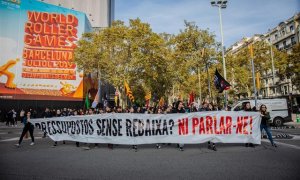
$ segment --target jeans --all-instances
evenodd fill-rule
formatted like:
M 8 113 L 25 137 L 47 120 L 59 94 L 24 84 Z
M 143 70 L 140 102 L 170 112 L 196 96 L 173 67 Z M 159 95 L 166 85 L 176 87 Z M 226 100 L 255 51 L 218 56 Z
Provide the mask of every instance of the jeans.
M 270 128 L 266 125 L 261 124 L 260 127 L 261 132 L 264 128 L 267 134 L 268 138 L 273 146 L 273 144 L 274 144 L 270 129 L 268 129 Z

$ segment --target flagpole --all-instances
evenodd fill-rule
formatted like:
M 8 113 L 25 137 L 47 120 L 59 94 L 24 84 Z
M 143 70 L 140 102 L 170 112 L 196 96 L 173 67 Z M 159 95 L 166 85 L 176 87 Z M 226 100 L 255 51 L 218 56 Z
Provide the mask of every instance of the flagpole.
M 211 94 L 211 89 L 210 78 L 208 69 L 209 67 L 208 68 L 208 63 L 206 63 L 206 68 L 207 74 L 208 78 L 207 76 L 208 82 L 209 98 L 211 102 L 212 99 Z
M 102 99 L 101 96 L 102 98 L 101 94 L 102 96 L 102 92 L 101 83 L 102 85 L 101 78 L 101 72 L 99 67 L 99 63 L 98 66 L 98 92 L 99 94 L 98 99 L 98 103 L 101 104 L 102 103 Z
M 201 106 L 202 101 L 202 97 L 201 93 L 202 95 L 201 88 L 201 80 L 200 73 L 200 69 L 198 66 L 197 71 L 198 69 L 198 73 L 199 87 L 199 94 L 200 102 L 199 106 Z
M 256 84 L 255 75 L 254 60 L 253 61 L 254 57 L 253 52 L 253 47 L 251 43 L 249 46 L 249 47 L 251 59 L 252 72 L 253 86 L 254 94 L 255 102 L 255 106 L 257 110 L 257 93 Z

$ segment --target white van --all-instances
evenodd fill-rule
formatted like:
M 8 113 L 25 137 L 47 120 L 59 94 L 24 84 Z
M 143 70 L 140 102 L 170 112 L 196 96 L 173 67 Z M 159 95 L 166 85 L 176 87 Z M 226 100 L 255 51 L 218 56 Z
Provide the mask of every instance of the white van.
M 283 123 L 292 121 L 291 114 L 289 110 L 288 109 L 287 99 L 258 99 L 257 102 L 257 108 L 255 109 L 259 110 L 259 109 L 262 104 L 266 105 L 267 109 L 270 113 L 271 119 L 273 123 L 273 125 L 278 127 L 283 125 Z M 253 107 L 255 106 L 255 100 L 241 100 L 232 106 L 231 111 L 239 111 L 243 110 L 246 103 L 250 102 L 252 108 Z

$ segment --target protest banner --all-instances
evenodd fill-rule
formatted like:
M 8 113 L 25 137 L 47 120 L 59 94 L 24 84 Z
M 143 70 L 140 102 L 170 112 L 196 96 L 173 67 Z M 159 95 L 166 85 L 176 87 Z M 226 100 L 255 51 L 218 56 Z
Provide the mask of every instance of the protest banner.
M 259 113 L 255 112 L 239 112 L 217 111 L 201 112 L 179 114 L 146 114 L 112 113 L 91 115 L 60 117 L 40 119 L 31 119 L 32 123 L 38 128 L 47 133 L 50 138 L 55 141 L 68 140 L 89 143 L 101 143 L 137 145 L 138 144 L 167 143 L 179 143 L 192 144 L 203 143 L 208 141 L 226 143 L 248 143 L 261 144 L 261 139 L 260 124 L 261 118 Z

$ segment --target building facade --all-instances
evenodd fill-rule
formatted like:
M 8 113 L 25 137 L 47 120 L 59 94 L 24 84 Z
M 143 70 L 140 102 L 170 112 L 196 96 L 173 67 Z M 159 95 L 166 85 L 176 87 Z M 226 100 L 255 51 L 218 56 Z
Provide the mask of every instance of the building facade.
M 264 35 L 260 34 L 255 34 L 254 36 L 250 37 L 245 37 L 228 48 L 226 52 L 227 53 L 233 54 L 233 55 L 237 53 L 242 49 L 245 47 L 247 47 L 249 44 L 254 43 L 258 41 L 262 41 L 264 39 Z
M 273 45 L 279 50 L 285 50 L 289 53 L 291 52 L 292 46 L 300 42 L 300 25 L 299 27 L 300 21 L 300 12 L 292 17 L 283 22 L 281 22 L 274 28 L 269 30 L 265 35 L 266 40 Z
M 270 61 L 274 60 L 271 54 L 273 52 L 272 48 L 276 48 L 281 51 L 286 51 L 287 53 L 291 53 L 292 47 L 300 42 L 300 12 L 292 17 L 283 22 L 281 22 L 274 28 L 270 30 L 265 34 L 257 34 L 251 37 L 244 38 L 237 42 L 227 49 L 227 53 L 233 54 L 237 54 L 242 48 L 246 47 L 250 44 L 259 41 L 264 41 L 270 44 Z M 294 95 L 300 95 L 300 91 L 295 89 L 290 78 L 291 77 L 284 77 L 284 79 L 280 79 L 276 74 L 277 71 L 274 67 L 274 73 L 271 66 L 268 71 L 261 74 L 260 79 L 261 88 L 259 91 L 259 97 L 280 97 Z M 234 85 L 234 81 L 230 83 Z
M 100 28 L 104 28 L 110 26 L 111 23 L 114 19 L 114 0 L 39 0 L 46 3 L 71 9 L 78 11 L 84 12 L 89 20 L 91 24 L 94 29 Z
M 264 36 L 265 41 L 277 49 L 281 51 L 286 51 L 287 53 L 291 53 L 292 47 L 300 42 L 300 12 L 292 17 L 283 22 L 281 22 L 274 28 L 269 30 Z M 290 77 L 284 77 L 284 79 L 279 79 L 276 75 L 276 68 L 273 73 L 271 69 L 261 76 L 261 80 L 263 87 L 261 90 L 262 96 L 267 97 L 289 96 L 290 95 L 299 95 L 300 93 L 299 91 L 295 89 L 291 80 Z M 274 77 L 272 76 L 274 72 Z

